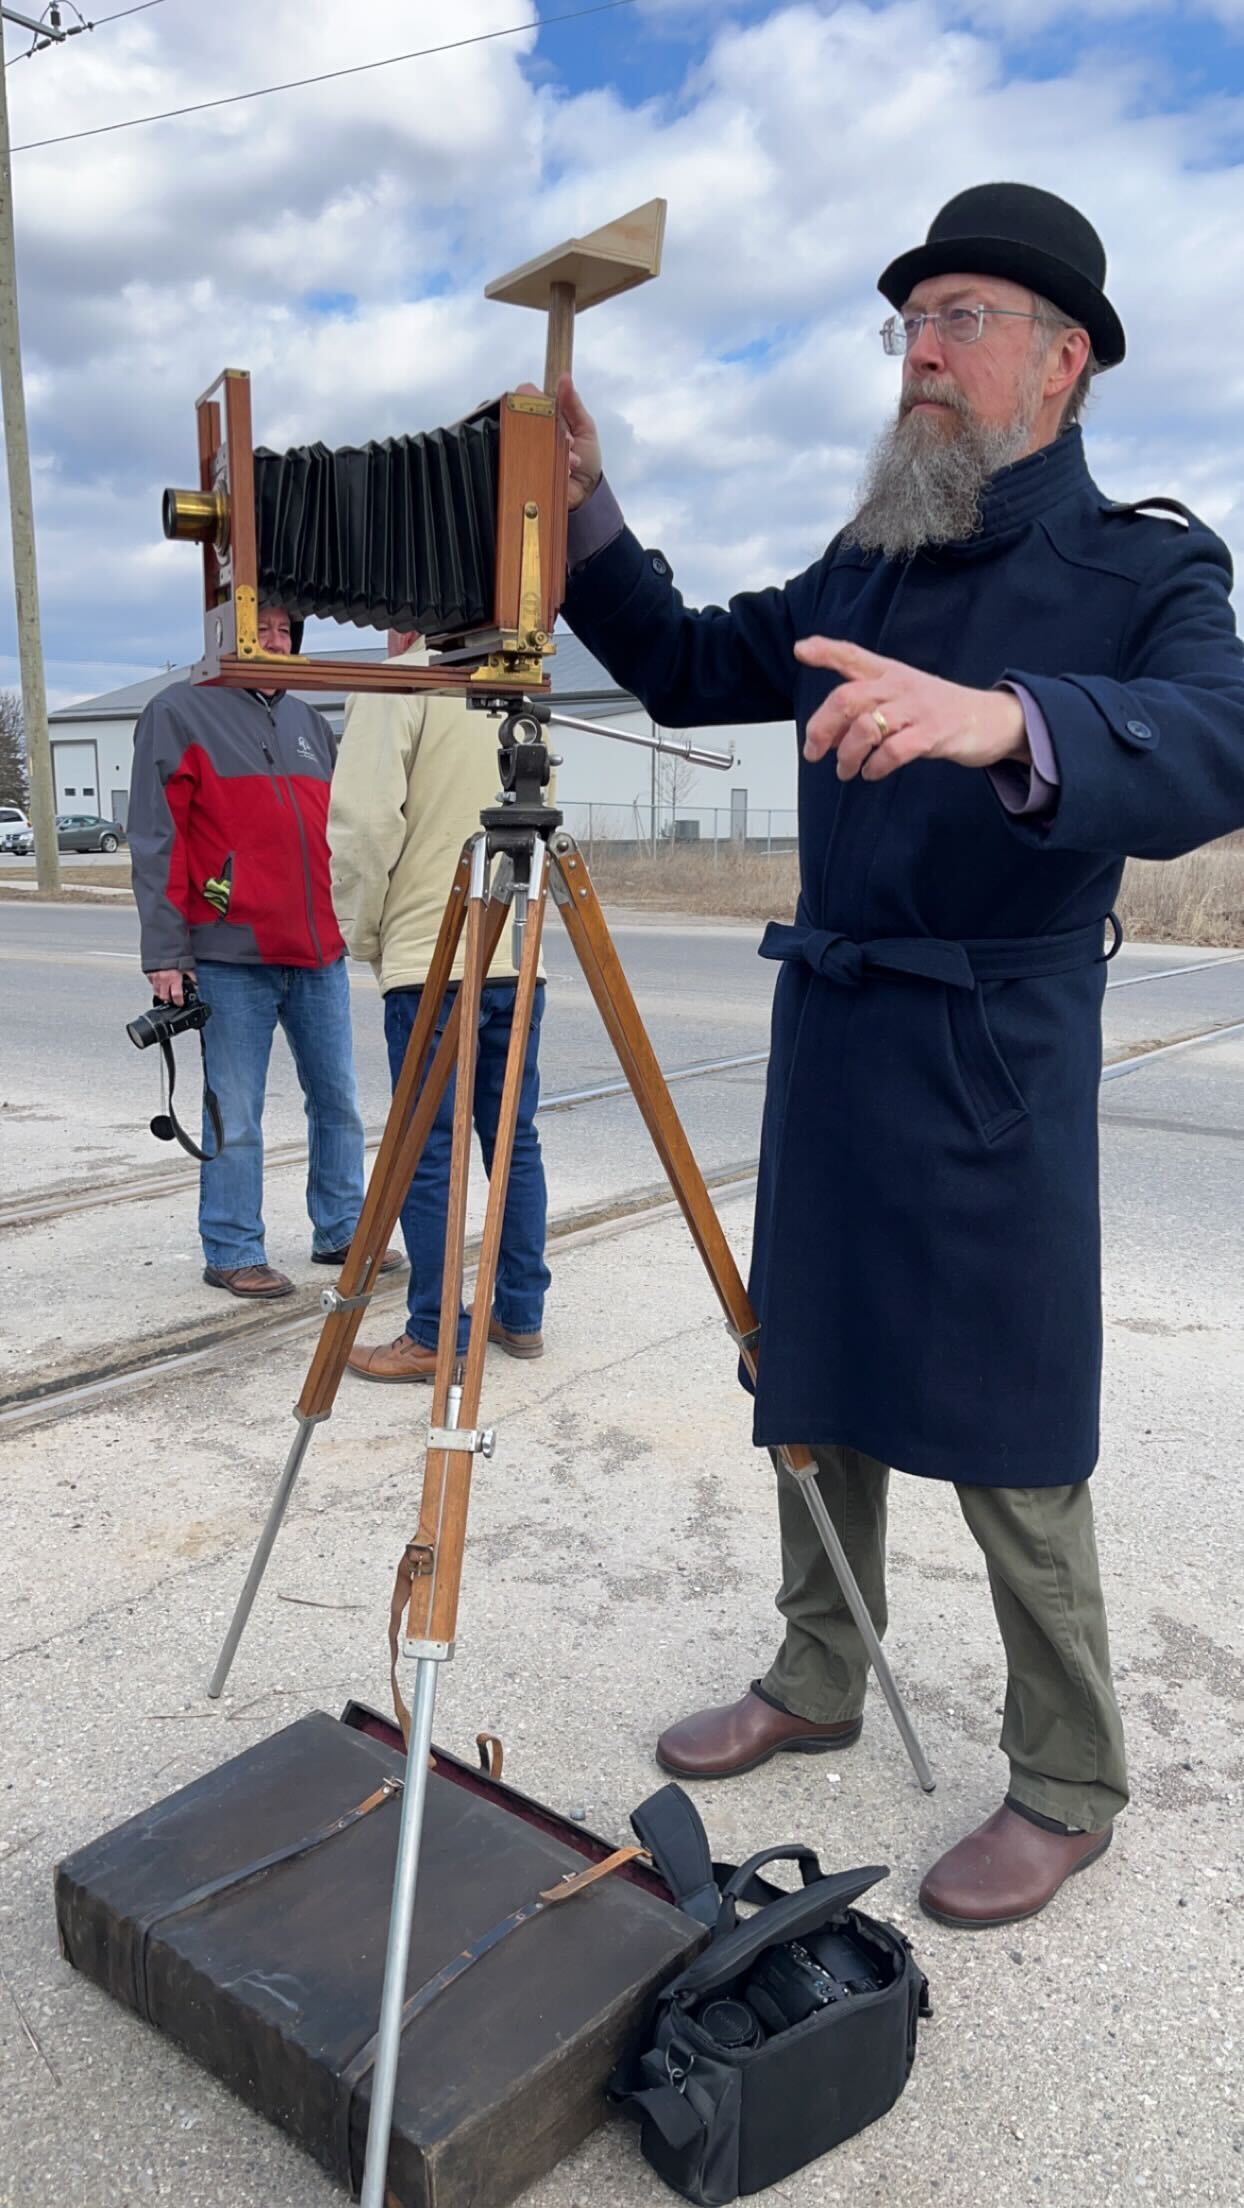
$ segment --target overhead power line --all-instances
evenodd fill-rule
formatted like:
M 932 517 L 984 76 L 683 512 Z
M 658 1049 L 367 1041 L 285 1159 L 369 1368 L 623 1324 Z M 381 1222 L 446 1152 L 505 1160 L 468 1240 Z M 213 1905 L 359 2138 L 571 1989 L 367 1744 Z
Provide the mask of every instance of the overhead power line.
M 162 4 L 164 0 L 134 0 L 134 4 L 89 21 L 81 15 L 81 11 L 73 7 L 79 21 L 70 26 L 69 36 L 92 31 L 109 23 Z M 32 45 L 4 61 L 5 69 L 20 60 L 33 58 L 38 53 L 47 51 L 53 40 L 49 35 L 41 35 L 36 31 Z M 21 17 L 11 14 L 7 19 L 23 22 L 23 27 L 34 29 L 33 23 L 25 23 Z M 53 10 L 44 9 L 45 19 Z
M 152 7 L 162 4 L 162 0 L 135 0 L 135 4 L 115 11 L 105 16 L 94 18 L 91 27 L 98 28 L 105 24 L 139 12 L 143 12 Z
M 578 8 L 559 15 L 534 18 L 510 26 L 395 55 L 184 106 L 17 145 L 12 149 L 14 153 L 60 145 L 217 109 L 275 94 L 383 69 L 419 58 L 427 58 L 512 36 L 529 29 L 539 30 L 635 5 L 637 0 L 598 0 L 596 5 Z M 143 0 L 146 5 L 156 4 L 156 0 Z

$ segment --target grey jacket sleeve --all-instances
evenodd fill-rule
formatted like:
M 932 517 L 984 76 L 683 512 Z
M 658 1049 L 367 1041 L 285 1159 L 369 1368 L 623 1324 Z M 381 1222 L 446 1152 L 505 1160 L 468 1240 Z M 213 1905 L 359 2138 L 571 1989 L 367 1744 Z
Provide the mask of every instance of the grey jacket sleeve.
M 132 885 L 140 919 L 140 962 L 144 973 L 192 967 L 190 926 L 173 898 L 185 879 L 185 855 L 166 786 L 180 769 L 184 743 L 170 710 L 157 697 L 140 714 L 135 733 L 127 831 L 131 856 Z

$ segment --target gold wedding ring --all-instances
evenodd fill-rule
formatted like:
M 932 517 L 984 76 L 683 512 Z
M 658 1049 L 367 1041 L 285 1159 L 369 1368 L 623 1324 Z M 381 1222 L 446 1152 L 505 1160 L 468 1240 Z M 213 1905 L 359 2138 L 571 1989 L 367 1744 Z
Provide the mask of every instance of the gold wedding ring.
M 871 710 L 871 717 L 877 729 L 880 740 L 884 741 L 891 732 L 889 725 L 881 709 L 878 707 Z

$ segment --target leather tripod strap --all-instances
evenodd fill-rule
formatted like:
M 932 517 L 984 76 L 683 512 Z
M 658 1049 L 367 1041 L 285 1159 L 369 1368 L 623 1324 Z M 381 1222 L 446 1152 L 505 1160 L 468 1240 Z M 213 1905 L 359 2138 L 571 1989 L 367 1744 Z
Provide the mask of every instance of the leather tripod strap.
M 405 1743 L 409 1748 L 410 1728 L 410 1713 L 398 1683 L 399 1645 L 404 1619 L 410 1600 L 413 1581 L 419 1574 L 418 1565 L 421 1558 L 430 1558 L 432 1552 L 416 1537 L 404 1550 L 397 1569 L 389 1612 L 388 1631 L 391 1694 L 394 1711 Z M 433 1758 L 429 1766 L 435 1768 Z
M 481 1732 L 476 1735 L 476 1743 L 481 1769 L 487 1777 L 497 1781 L 501 1781 L 504 1761 L 504 1747 L 500 1736 L 489 1732 Z

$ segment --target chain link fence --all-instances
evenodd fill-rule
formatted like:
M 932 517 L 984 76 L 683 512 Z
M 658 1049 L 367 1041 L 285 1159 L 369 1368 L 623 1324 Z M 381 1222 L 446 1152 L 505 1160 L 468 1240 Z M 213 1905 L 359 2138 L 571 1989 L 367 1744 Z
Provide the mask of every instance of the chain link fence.
M 738 803 L 738 792 L 734 803 L 723 807 L 659 804 L 572 802 L 562 806 L 566 826 L 586 852 L 590 866 L 599 859 L 660 859 L 663 855 L 694 854 L 713 864 L 778 857 L 797 849 L 797 816 L 794 809 L 751 807 Z

